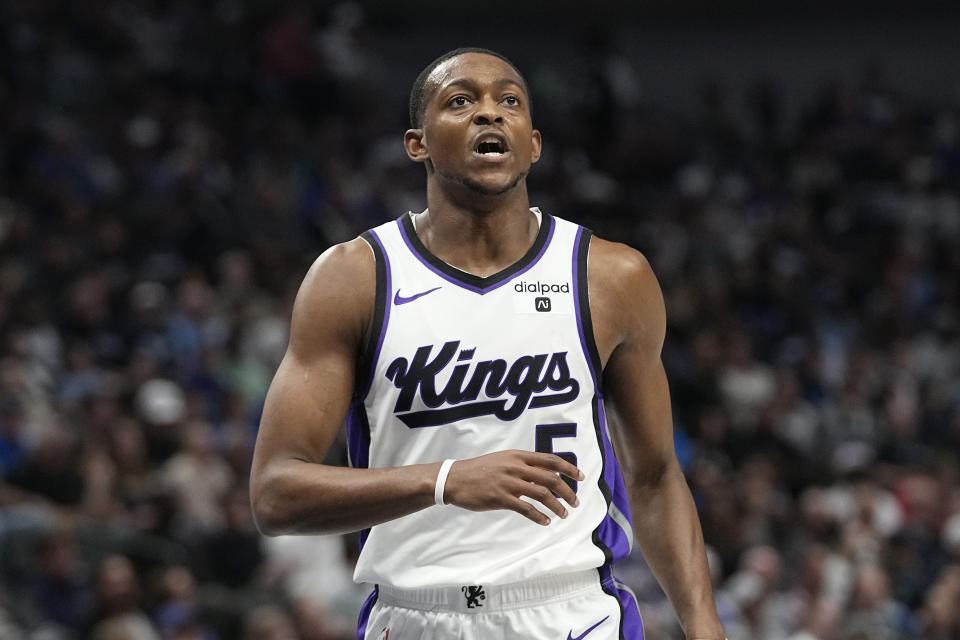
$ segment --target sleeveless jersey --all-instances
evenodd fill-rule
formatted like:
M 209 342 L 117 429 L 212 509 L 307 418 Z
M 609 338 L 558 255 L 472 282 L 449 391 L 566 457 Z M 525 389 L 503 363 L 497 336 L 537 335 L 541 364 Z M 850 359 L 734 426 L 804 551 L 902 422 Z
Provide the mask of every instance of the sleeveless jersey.
M 362 235 L 375 254 L 377 281 L 374 320 L 359 368 L 356 390 L 347 421 L 350 462 L 353 467 L 381 468 L 474 457 L 497 451 L 515 449 L 555 453 L 581 468 L 586 479 L 574 484 L 580 503 L 562 520 L 538 503 L 533 503 L 553 519 L 548 526 L 539 525 L 510 510 L 476 512 L 449 505 L 433 506 L 364 531 L 354 580 L 402 588 L 511 583 L 546 575 L 602 567 L 629 553 L 633 539 L 626 493 L 607 428 L 600 385 L 600 363 L 591 323 L 587 286 L 587 257 L 591 233 L 579 225 L 533 210 L 542 219 L 535 243 L 519 261 L 495 275 L 479 277 L 454 268 L 432 255 L 418 238 L 410 213 Z

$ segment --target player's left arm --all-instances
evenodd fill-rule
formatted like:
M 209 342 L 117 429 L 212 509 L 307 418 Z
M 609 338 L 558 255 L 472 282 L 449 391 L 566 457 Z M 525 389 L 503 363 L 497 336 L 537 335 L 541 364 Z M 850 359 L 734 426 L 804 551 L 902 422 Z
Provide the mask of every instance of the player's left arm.
M 626 246 L 593 238 L 589 258 L 589 295 L 595 335 L 604 367 L 603 384 L 608 412 L 613 418 L 618 455 L 628 487 L 635 537 L 648 563 L 676 611 L 687 638 L 723 639 L 724 633 L 716 613 L 700 522 L 687 484 L 674 451 L 672 417 L 668 385 L 661 354 L 667 325 L 663 296 L 654 273 L 642 254 Z

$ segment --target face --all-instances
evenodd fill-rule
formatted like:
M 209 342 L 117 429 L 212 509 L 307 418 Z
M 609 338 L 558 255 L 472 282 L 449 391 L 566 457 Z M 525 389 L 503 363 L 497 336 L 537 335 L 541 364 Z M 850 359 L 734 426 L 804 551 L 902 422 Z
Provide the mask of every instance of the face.
M 523 181 L 531 165 L 539 159 L 541 147 L 540 133 L 533 129 L 527 98 L 521 78 L 511 66 L 497 57 L 478 53 L 467 53 L 448 60 L 437 67 L 427 80 L 427 96 L 422 128 L 407 131 L 404 144 L 411 159 L 427 163 L 428 174 L 445 185 L 483 195 L 497 195 L 509 192 Z

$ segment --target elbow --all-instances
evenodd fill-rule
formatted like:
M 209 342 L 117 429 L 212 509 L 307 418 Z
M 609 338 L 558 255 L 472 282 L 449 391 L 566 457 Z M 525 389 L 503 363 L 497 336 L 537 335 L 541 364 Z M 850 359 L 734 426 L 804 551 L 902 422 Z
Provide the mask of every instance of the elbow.
M 282 518 L 278 515 L 276 507 L 267 500 L 263 499 L 252 499 L 251 504 L 254 521 L 259 532 L 265 536 L 272 537 L 282 535 L 286 532 Z
M 342 533 L 331 513 L 330 506 L 315 493 L 309 494 L 301 482 L 282 465 L 277 465 L 270 472 L 254 469 L 251 474 L 250 483 L 251 510 L 257 529 L 264 535 L 270 537 L 285 535 Z
M 630 475 L 631 483 L 636 490 L 654 491 L 662 487 L 671 480 L 679 479 L 685 482 L 679 462 L 674 458 L 647 464 L 634 470 Z
M 292 533 L 292 525 L 293 517 L 285 506 L 284 492 L 273 485 L 277 483 L 271 483 L 252 473 L 250 484 L 251 511 L 257 528 L 263 535 L 271 537 Z
M 271 537 L 283 534 L 278 515 L 276 506 L 264 492 L 255 492 L 251 486 L 251 509 L 255 525 L 262 535 Z

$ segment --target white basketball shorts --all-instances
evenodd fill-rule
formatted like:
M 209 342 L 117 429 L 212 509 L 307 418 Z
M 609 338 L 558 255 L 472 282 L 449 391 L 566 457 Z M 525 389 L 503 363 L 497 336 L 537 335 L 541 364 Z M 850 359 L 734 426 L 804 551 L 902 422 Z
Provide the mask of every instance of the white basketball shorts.
M 575 573 L 547 576 L 524 582 L 497 586 L 469 585 L 411 590 L 402 590 L 384 586 L 376 587 L 361 611 L 357 636 L 359 640 L 643 640 L 643 631 L 636 600 L 628 588 L 614 579 L 605 567 Z

